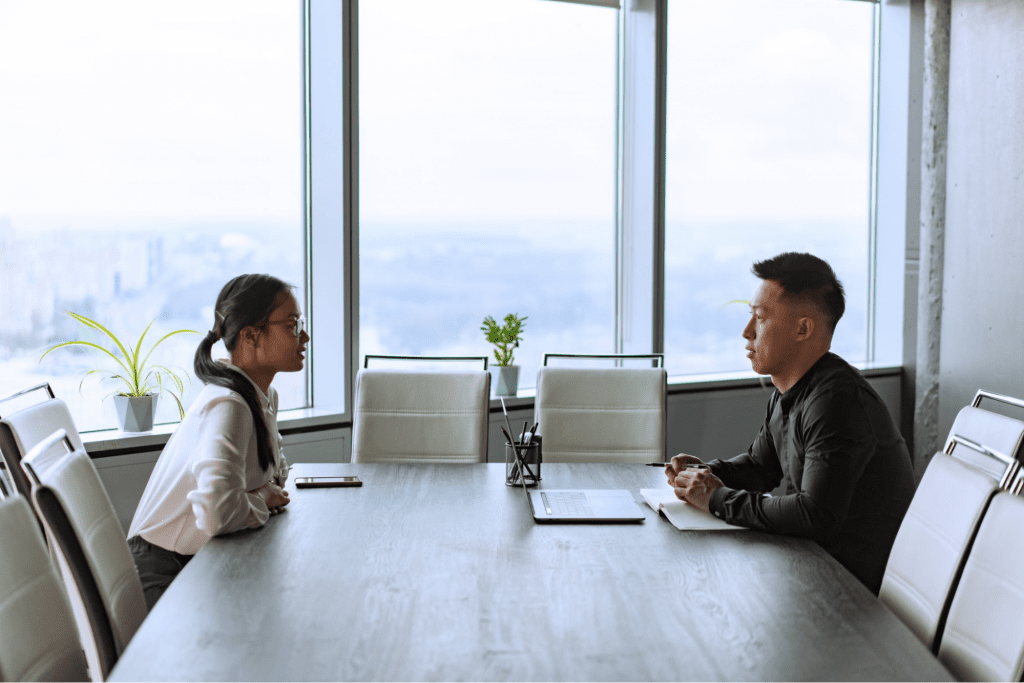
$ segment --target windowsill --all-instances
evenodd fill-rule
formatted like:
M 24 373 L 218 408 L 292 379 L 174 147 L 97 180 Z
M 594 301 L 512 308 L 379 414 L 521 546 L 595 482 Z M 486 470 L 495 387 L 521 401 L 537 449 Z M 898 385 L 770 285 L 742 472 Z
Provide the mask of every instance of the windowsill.
M 156 450 L 164 446 L 179 423 L 175 422 L 155 425 L 153 431 L 137 433 L 126 433 L 116 429 L 100 430 L 82 433 L 81 437 L 86 449 L 92 457 L 104 457 L 132 452 Z M 342 420 L 343 414 L 335 408 L 309 408 L 280 411 L 278 418 L 278 429 L 283 433 L 309 431 L 350 425 L 348 421 Z
M 94 457 L 104 457 L 128 453 L 157 450 L 165 445 L 178 423 L 156 425 L 151 432 L 139 433 L 124 433 L 115 429 L 85 432 L 81 436 L 88 452 Z M 742 389 L 763 386 L 771 387 L 769 379 L 747 371 L 742 372 L 718 373 L 672 376 L 668 377 L 668 395 L 714 390 Z M 278 426 L 282 434 L 350 427 L 352 422 L 336 409 L 326 408 L 311 408 L 282 411 L 278 414 Z M 520 391 L 516 396 L 504 398 L 508 410 L 519 410 L 533 407 L 536 389 L 528 388 Z M 901 373 L 901 366 L 853 363 L 867 377 L 889 376 Z M 495 397 L 490 400 L 490 412 L 501 412 L 501 402 Z

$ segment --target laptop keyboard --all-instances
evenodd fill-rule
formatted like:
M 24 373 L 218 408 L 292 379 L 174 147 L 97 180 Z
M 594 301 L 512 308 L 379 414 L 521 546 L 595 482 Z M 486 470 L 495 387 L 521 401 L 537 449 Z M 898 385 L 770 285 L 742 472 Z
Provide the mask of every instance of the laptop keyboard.
M 593 512 L 590 506 L 585 494 L 580 492 L 559 492 L 557 493 L 546 494 L 548 504 L 554 516 L 578 515 L 587 516 L 593 516 Z

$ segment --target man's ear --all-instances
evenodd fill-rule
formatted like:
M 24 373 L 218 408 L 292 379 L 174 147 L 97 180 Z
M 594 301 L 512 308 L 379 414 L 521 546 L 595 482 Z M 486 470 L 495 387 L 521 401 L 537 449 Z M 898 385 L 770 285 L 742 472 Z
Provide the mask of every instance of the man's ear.
M 804 316 L 797 319 L 797 340 L 801 341 L 809 339 L 813 336 L 816 329 L 816 322 L 812 317 Z

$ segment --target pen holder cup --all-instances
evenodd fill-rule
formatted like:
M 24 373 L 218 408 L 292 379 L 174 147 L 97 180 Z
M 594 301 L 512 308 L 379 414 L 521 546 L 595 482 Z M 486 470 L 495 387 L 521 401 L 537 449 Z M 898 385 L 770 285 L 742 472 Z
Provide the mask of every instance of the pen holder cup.
M 520 479 L 520 469 L 512 446 L 507 440 L 505 444 L 506 486 L 519 486 L 524 480 L 526 487 L 535 486 L 541 479 L 541 469 L 542 457 L 540 437 L 536 435 L 532 442 L 525 446 L 516 441 L 516 446 L 526 465 L 525 476 Z

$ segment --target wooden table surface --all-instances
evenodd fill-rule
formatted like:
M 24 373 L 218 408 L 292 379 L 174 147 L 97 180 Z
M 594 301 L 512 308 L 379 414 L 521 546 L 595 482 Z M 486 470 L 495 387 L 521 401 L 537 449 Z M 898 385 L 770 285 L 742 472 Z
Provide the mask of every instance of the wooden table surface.
M 747 531 L 680 532 L 643 505 L 638 489 L 662 485 L 661 469 L 635 465 L 543 465 L 544 488 L 628 488 L 647 514 L 641 525 L 535 525 L 522 490 L 504 486 L 504 465 L 295 465 L 291 475 L 357 474 L 365 481 L 362 488 L 291 489 L 292 504 L 263 528 L 215 538 L 186 567 L 147 618 L 112 673 L 111 680 L 915 680 L 951 680 L 950 675 L 900 621 L 840 565 L 812 542 Z

